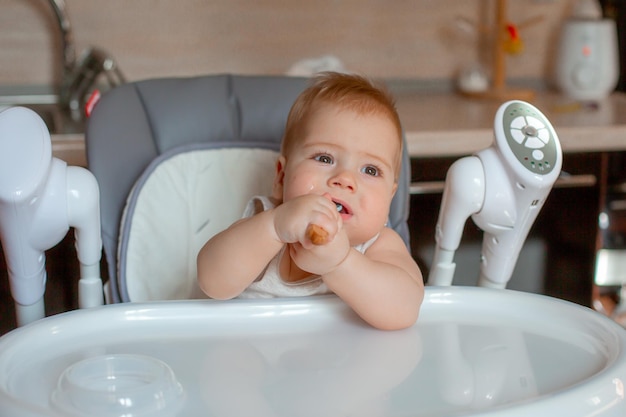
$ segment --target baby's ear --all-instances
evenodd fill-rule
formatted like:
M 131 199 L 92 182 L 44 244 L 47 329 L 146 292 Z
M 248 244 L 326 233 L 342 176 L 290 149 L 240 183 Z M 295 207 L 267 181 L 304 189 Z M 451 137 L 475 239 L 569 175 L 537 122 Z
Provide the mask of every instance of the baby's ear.
M 286 158 L 282 155 L 280 155 L 277 160 L 276 165 L 276 170 L 274 179 L 273 184 L 273 188 L 272 197 L 277 200 L 281 202 L 283 201 L 283 196 L 284 180 L 285 174 Z

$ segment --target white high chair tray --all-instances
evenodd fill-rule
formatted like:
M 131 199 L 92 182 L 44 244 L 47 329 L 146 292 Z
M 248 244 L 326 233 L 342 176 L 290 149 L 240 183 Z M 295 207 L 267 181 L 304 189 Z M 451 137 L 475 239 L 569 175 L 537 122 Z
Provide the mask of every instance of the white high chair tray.
M 428 287 L 418 324 L 402 331 L 379 331 L 368 326 L 335 296 L 290 299 L 168 302 L 112 305 L 53 316 L 18 329 L 0 338 L 0 415 L 5 416 L 268 416 L 464 416 L 468 415 L 513 416 L 626 416 L 623 383 L 626 379 L 626 332 L 608 319 L 584 307 L 539 295 L 481 288 Z

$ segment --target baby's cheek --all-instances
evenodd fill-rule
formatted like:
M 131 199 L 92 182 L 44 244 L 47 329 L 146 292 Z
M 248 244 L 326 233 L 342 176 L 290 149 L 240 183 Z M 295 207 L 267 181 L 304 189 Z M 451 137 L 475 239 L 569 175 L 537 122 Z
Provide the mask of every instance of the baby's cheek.
M 389 208 L 383 200 L 370 207 L 366 216 L 360 218 L 358 224 L 351 225 L 352 227 L 347 231 L 350 238 L 351 244 L 356 245 L 364 242 L 370 239 L 382 230 L 385 226 L 388 220 L 389 212 Z
M 284 200 L 286 201 L 303 195 L 314 194 L 317 188 L 316 184 L 312 180 L 304 178 L 293 178 L 292 180 L 285 184 L 284 193 Z

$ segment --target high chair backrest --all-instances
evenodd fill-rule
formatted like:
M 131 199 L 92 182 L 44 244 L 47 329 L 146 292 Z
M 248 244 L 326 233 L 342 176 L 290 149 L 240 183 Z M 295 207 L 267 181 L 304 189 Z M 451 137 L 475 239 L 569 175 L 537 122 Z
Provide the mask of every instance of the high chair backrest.
M 108 270 L 109 301 L 118 302 L 197 298 L 203 296 L 196 283 L 195 256 L 206 240 L 239 218 L 250 196 L 269 193 L 275 171 L 275 163 L 289 110 L 296 97 L 308 85 L 306 77 L 209 75 L 189 78 L 163 78 L 129 83 L 109 91 L 95 106 L 86 128 L 87 165 L 99 181 L 101 200 L 102 237 Z M 405 148 L 398 189 L 391 206 L 389 226 L 398 231 L 408 245 L 409 240 L 407 223 L 409 198 L 410 164 Z

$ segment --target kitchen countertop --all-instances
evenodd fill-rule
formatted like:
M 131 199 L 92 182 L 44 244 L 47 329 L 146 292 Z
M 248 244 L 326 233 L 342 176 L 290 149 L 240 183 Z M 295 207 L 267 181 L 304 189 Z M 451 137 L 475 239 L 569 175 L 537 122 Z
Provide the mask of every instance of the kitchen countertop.
M 495 114 L 501 102 L 491 100 L 471 98 L 452 93 L 414 91 L 393 91 L 397 101 L 397 106 L 406 134 L 408 150 L 412 157 L 450 157 L 466 155 L 489 146 L 493 139 L 493 123 Z M 626 150 L 626 94 L 615 93 L 596 106 L 583 106 L 555 93 L 538 93 L 532 104 L 538 108 L 549 118 L 556 130 L 564 152 L 593 152 Z M 86 162 L 83 135 L 79 134 L 52 135 L 53 154 L 71 165 L 85 166 Z
M 63 160 L 69 165 L 78 166 L 87 166 L 84 139 L 84 134 L 52 134 L 51 136 L 53 156 Z
M 487 147 L 492 143 L 494 116 L 502 101 L 470 98 L 455 94 L 423 93 L 396 93 L 398 111 L 406 132 L 408 151 L 412 157 L 438 157 L 466 155 Z M 590 152 L 626 150 L 626 94 L 617 92 L 596 106 L 583 106 L 555 93 L 539 93 L 531 103 L 545 114 L 553 125 L 558 135 L 564 152 Z

